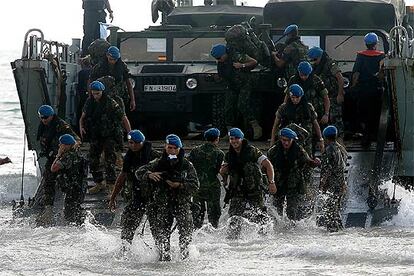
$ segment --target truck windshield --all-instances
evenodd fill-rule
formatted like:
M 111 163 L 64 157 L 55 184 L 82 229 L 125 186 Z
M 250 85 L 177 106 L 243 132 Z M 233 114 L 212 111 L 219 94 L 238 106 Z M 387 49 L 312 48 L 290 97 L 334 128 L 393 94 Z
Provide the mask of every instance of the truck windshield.
M 327 35 L 326 38 L 326 50 L 330 57 L 339 62 L 344 61 L 355 61 L 355 59 L 357 52 L 366 49 L 364 42 L 364 36 L 357 35 L 353 36 L 345 35 Z M 380 36 L 379 41 L 377 45 L 377 50 L 384 51 L 384 44 Z
M 120 48 L 122 55 L 122 59 L 127 62 L 127 61 L 131 61 L 152 62 L 165 61 L 166 51 L 166 38 L 129 38 L 121 42 Z
M 216 37 L 212 38 L 200 37 L 196 39 L 191 37 L 187 38 L 173 38 L 173 61 L 212 61 L 216 60 L 209 54 L 213 45 L 218 44 L 225 44 L 225 41 L 223 37 Z

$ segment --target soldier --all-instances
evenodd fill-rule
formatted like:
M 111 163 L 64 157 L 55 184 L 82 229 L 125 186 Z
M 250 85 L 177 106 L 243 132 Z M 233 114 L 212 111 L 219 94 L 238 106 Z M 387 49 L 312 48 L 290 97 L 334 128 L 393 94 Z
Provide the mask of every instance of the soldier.
M 336 126 L 339 132 L 339 136 L 343 137 L 344 128 L 344 124 L 342 118 L 342 104 L 344 101 L 344 81 L 340 70 L 336 62 L 331 59 L 327 53 L 318 47 L 312 47 L 308 52 L 308 57 L 313 66 L 313 72 L 321 78 L 327 90 L 328 90 L 330 103 L 329 121 Z
M 340 214 L 341 206 L 341 202 L 346 190 L 346 186 L 344 174 L 347 156 L 347 153 L 344 147 L 336 141 L 338 133 L 337 127 L 330 125 L 323 130 L 323 134 L 326 142 L 326 149 L 322 156 L 320 190 L 328 195 L 328 198 L 323 208 L 325 212 L 324 217 L 328 232 L 334 232 L 342 229 L 342 220 Z
M 364 38 L 367 50 L 358 52 L 353 70 L 351 89 L 357 93 L 359 118 L 361 119 L 361 124 L 363 135 L 362 145 L 367 147 L 371 144 L 372 137 L 375 137 L 377 131 L 380 113 L 383 87 L 382 83 L 383 75 L 382 69 L 383 65 L 383 60 L 385 57 L 384 52 L 377 50 L 378 36 L 374 33 L 367 33 Z
M 276 134 L 279 133 L 279 129 L 283 128 L 293 123 L 303 127 L 309 134 L 307 140 L 303 141 L 302 145 L 309 154 L 312 154 L 312 147 L 310 139 L 315 133 L 319 141 L 319 147 L 323 152 L 323 140 L 318 122 L 317 121 L 317 115 L 312 104 L 303 100 L 304 92 L 300 85 L 296 84 L 291 84 L 288 89 L 289 93 L 289 97 L 286 103 L 283 103 L 278 109 L 276 113 L 271 136 L 271 142 L 270 146 L 273 146 L 276 140 Z
M 112 191 L 116 176 L 115 173 L 116 152 L 116 147 L 121 144 L 122 134 L 121 124 L 128 133 L 130 130 L 130 124 L 124 112 L 116 101 L 104 94 L 105 87 L 100 81 L 95 81 L 90 84 L 91 93 L 93 97 L 87 99 L 79 123 L 80 127 L 80 131 L 82 138 L 89 137 L 90 143 L 89 157 L 90 161 L 90 169 L 95 183 L 94 187 L 88 190 L 89 193 L 96 193 L 102 190 L 106 186 L 103 182 L 104 178 L 103 173 L 100 169 L 100 156 L 104 151 L 105 161 L 105 176 L 108 192 Z
M 293 24 L 286 27 L 283 35 L 286 36 L 286 41 L 285 46 L 281 52 L 272 52 L 272 56 L 277 68 L 284 69 L 286 78 L 288 79 L 296 73 L 296 68 L 300 62 L 306 60 L 306 55 L 309 48 L 303 44 L 298 33 L 298 26 Z
M 162 156 L 139 168 L 136 175 L 143 188 L 151 192 L 151 197 L 148 203 L 147 213 L 155 243 L 160 253 L 160 261 L 171 261 L 170 248 L 170 237 L 175 228 L 171 229 L 175 217 L 179 233 L 179 244 L 181 255 L 183 259 L 187 258 L 189 255 L 188 247 L 192 239 L 193 224 L 191 212 L 191 197 L 199 189 L 199 183 L 196 172 L 192 164 L 184 156 L 184 151 L 182 143 L 180 139 L 177 135 L 171 134 L 166 137 L 166 142 Z
M 160 156 L 160 154 L 152 148 L 152 144 L 148 141 L 146 141 L 143 133 L 138 130 L 133 130 L 128 133 L 128 144 L 129 148 L 124 157 L 122 171 L 118 176 L 110 198 L 109 207 L 112 211 L 116 209 L 116 198 L 120 191 L 124 188 L 124 198 L 127 203 L 122 216 L 121 224 L 122 226 L 121 239 L 126 241 L 131 244 L 136 230 L 140 223 L 146 209 L 146 196 L 142 190 L 141 192 L 141 186 L 136 177 L 135 176 L 135 172 L 140 167 L 147 164 L 152 160 Z M 126 181 L 128 185 L 124 185 Z
M 50 105 L 41 105 L 38 110 L 38 114 L 41 122 L 40 122 L 37 135 L 37 139 L 40 143 L 41 151 L 38 157 L 46 157 L 47 160 L 42 174 L 44 187 L 43 203 L 42 201 L 40 206 L 44 208 L 37 218 L 37 225 L 48 225 L 52 223 L 53 215 L 53 205 L 55 196 L 56 174 L 50 170 L 52 164 L 55 159 L 56 154 L 58 153 L 59 137 L 65 134 L 71 134 L 77 141 L 77 147 L 80 143 L 80 139 L 66 122 L 58 117 L 53 109 Z
M 256 140 L 262 136 L 262 129 L 258 121 L 258 114 L 257 105 L 253 104 L 252 93 L 252 88 L 254 84 L 253 76 L 249 72 L 257 66 L 257 61 L 253 58 L 244 53 L 240 53 L 230 49 L 227 49 L 225 45 L 217 44 L 212 47 L 211 51 L 211 55 L 217 59 L 217 67 L 219 76 L 227 82 L 229 90 L 226 94 L 225 101 L 225 119 L 228 130 L 229 129 L 236 125 L 239 117 L 243 117 L 243 123 L 246 127 L 249 126 L 253 129 L 253 139 Z
M 99 22 L 106 22 L 106 14 L 105 10 L 108 10 L 110 20 L 112 21 L 114 17 L 113 12 L 110 5 L 109 0 L 83 0 L 82 7 L 84 10 L 84 23 L 83 27 L 84 35 L 82 42 L 82 55 L 85 56 L 88 54 L 87 49 L 90 44 L 96 39 L 100 38 L 100 27 Z
M 299 220 L 303 218 L 304 197 L 306 193 L 307 185 L 304 174 L 305 166 L 317 167 L 321 162 L 316 157 L 313 161 L 303 148 L 296 142 L 297 138 L 297 134 L 289 128 L 282 128 L 279 133 L 280 140 L 268 150 L 268 157 L 273 166 L 277 185 L 277 192 L 275 198 L 275 205 L 280 216 L 283 216 L 283 206 L 286 199 L 286 213 L 288 218 L 292 220 Z
M 272 194 L 276 193 L 276 187 L 274 177 L 273 166 L 267 158 L 259 149 L 251 145 L 244 138 L 243 132 L 237 128 L 231 128 L 228 134 L 230 145 L 228 154 L 226 153 L 224 162 L 220 170 L 220 173 L 227 183 L 227 178 L 230 177 L 225 199 L 226 204 L 230 202 L 228 213 L 230 217 L 229 238 L 234 239 L 239 237 L 241 230 L 241 217 L 243 216 L 256 223 L 264 224 L 268 218 L 264 211 L 263 190 L 267 190 Z M 262 187 L 264 186 L 261 168 L 265 168 L 268 182 L 268 187 Z
M 209 128 L 204 134 L 204 138 L 208 141 L 204 144 L 194 148 L 190 153 L 188 158 L 193 164 L 197 172 L 198 178 L 200 182 L 200 187 L 197 193 L 194 195 L 192 213 L 195 228 L 201 228 L 202 227 L 207 205 L 208 220 L 214 228 L 217 228 L 221 214 L 220 198 L 221 196 L 221 185 L 217 177 L 222 163 L 224 159 L 224 152 L 217 147 L 220 139 L 220 131 L 216 128 Z
M 114 46 L 108 48 L 106 55 L 107 58 L 102 61 L 93 67 L 90 76 L 90 80 L 92 81 L 96 80 L 101 77 L 107 76 L 111 76 L 115 78 L 115 85 L 113 88 L 113 93 L 119 96 L 124 102 L 124 106 L 129 102 L 130 111 L 134 111 L 136 106 L 135 102 L 135 98 L 133 90 L 132 85 L 129 79 L 129 70 L 126 64 L 122 61 L 120 52 L 118 48 Z
M 316 111 L 318 116 L 318 122 L 323 125 L 328 123 L 329 117 L 330 102 L 329 100 L 328 91 L 325 86 L 321 78 L 314 74 L 312 74 L 313 69 L 311 63 L 304 61 L 300 62 L 297 68 L 297 73 L 289 79 L 288 87 L 293 84 L 299 84 L 304 91 L 304 100 L 312 104 Z M 285 94 L 285 103 L 289 97 L 288 93 Z M 288 91 L 286 88 L 286 93 Z
M 59 150 L 50 168 L 51 172 L 57 174 L 57 182 L 61 189 L 65 193 L 64 210 L 64 217 L 66 221 L 80 225 L 84 219 L 84 212 L 81 206 L 84 196 L 84 161 L 79 150 L 75 148 L 76 140 L 71 134 L 65 134 L 59 137 Z

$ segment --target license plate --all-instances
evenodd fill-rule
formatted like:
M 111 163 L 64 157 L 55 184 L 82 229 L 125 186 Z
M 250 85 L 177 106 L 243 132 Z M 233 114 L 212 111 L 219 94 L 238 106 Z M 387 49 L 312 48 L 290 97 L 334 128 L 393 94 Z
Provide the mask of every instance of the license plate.
M 176 85 L 144 85 L 144 91 L 147 92 L 176 92 Z

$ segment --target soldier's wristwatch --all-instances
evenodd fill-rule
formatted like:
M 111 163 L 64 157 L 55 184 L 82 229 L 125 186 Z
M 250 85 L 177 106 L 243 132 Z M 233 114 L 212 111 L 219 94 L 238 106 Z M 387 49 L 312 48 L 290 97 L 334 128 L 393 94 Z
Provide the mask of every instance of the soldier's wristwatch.
M 276 181 L 273 180 L 269 181 L 269 184 L 275 184 L 275 182 Z
M 242 64 L 242 68 L 245 68 L 247 66 L 244 64 Z

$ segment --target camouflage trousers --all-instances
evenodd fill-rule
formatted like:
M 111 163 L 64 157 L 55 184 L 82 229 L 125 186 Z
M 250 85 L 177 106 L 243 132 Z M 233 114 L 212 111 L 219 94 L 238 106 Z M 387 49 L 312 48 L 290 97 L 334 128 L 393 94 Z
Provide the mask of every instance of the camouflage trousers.
M 274 198 L 274 204 L 277 209 L 278 214 L 279 216 L 283 216 L 284 205 L 286 200 L 286 214 L 289 219 L 297 221 L 303 218 L 303 209 L 304 195 L 298 193 L 294 191 L 288 191 L 286 192 L 278 190 Z
M 227 126 L 237 126 L 239 118 L 241 118 L 243 122 L 245 129 L 249 122 L 254 120 L 258 120 L 258 116 L 259 112 L 258 108 L 259 104 L 255 104 L 255 101 L 252 96 L 252 81 L 250 80 L 245 82 L 241 85 L 237 87 L 229 87 L 230 89 L 226 91 L 225 98 L 225 122 Z
M 324 214 L 324 220 L 328 231 L 333 232 L 337 231 L 343 228 L 341 214 L 340 215 L 341 209 L 342 196 L 337 193 L 329 192 L 328 193 L 328 197 L 324 204 L 323 208 Z
M 103 172 L 100 167 L 100 158 L 102 153 L 104 153 L 105 166 L 105 178 L 108 183 L 114 183 L 116 178 L 116 160 L 117 158 L 116 153 L 116 149 L 120 143 L 111 137 L 107 137 L 96 140 L 91 141 L 89 151 L 90 169 L 95 183 L 99 183 L 104 180 L 104 176 Z
M 51 166 L 53 162 L 55 157 L 54 156 L 50 158 L 49 157 L 45 165 L 43 173 L 44 183 L 44 197 L 43 206 L 53 206 L 55 195 L 55 191 L 57 174 L 52 172 L 51 171 Z
M 336 98 L 330 98 L 330 109 L 329 122 L 337 127 L 338 131 L 338 137 L 339 137 L 343 136 L 344 132 L 344 126 L 342 112 L 342 104 L 338 104 Z
M 262 225 L 266 224 L 269 220 L 269 217 L 265 211 L 263 200 L 263 196 L 261 195 L 253 196 L 248 198 L 239 196 L 234 197 L 230 200 L 230 204 L 228 212 L 230 219 L 228 233 L 228 238 L 232 239 L 236 239 L 240 237 L 241 232 L 242 228 L 242 219 L 243 217 L 254 223 Z
M 209 221 L 214 228 L 217 228 L 221 214 L 220 198 L 221 194 L 221 187 L 219 186 L 217 187 L 209 187 L 208 189 L 200 190 L 197 193 L 193 198 L 192 211 L 194 226 L 197 229 L 202 227 L 206 210 L 207 212 Z M 207 204 L 207 210 L 205 209 Z
M 159 251 L 160 255 L 160 261 L 171 261 L 170 244 L 170 238 L 174 229 L 172 228 L 174 219 L 175 218 L 179 234 L 179 242 L 180 252 L 183 259 L 187 258 L 189 254 L 188 247 L 192 240 L 193 222 L 191 211 L 191 201 L 188 199 L 173 199 L 166 197 L 161 200 L 157 200 L 149 204 L 147 211 L 149 221 L 152 234 L 155 241 L 155 244 Z
M 64 211 L 64 217 L 67 222 L 74 223 L 78 225 L 82 224 L 85 218 L 85 214 L 84 210 L 81 205 L 84 199 L 84 191 L 82 185 L 73 185 L 70 189 L 63 191 L 65 192 Z
M 145 205 L 136 201 L 132 200 L 127 204 L 127 205 L 124 210 L 123 215 L 122 213 L 121 224 L 122 229 L 121 232 L 121 239 L 127 241 L 131 244 L 136 230 L 141 222 L 146 210 Z

